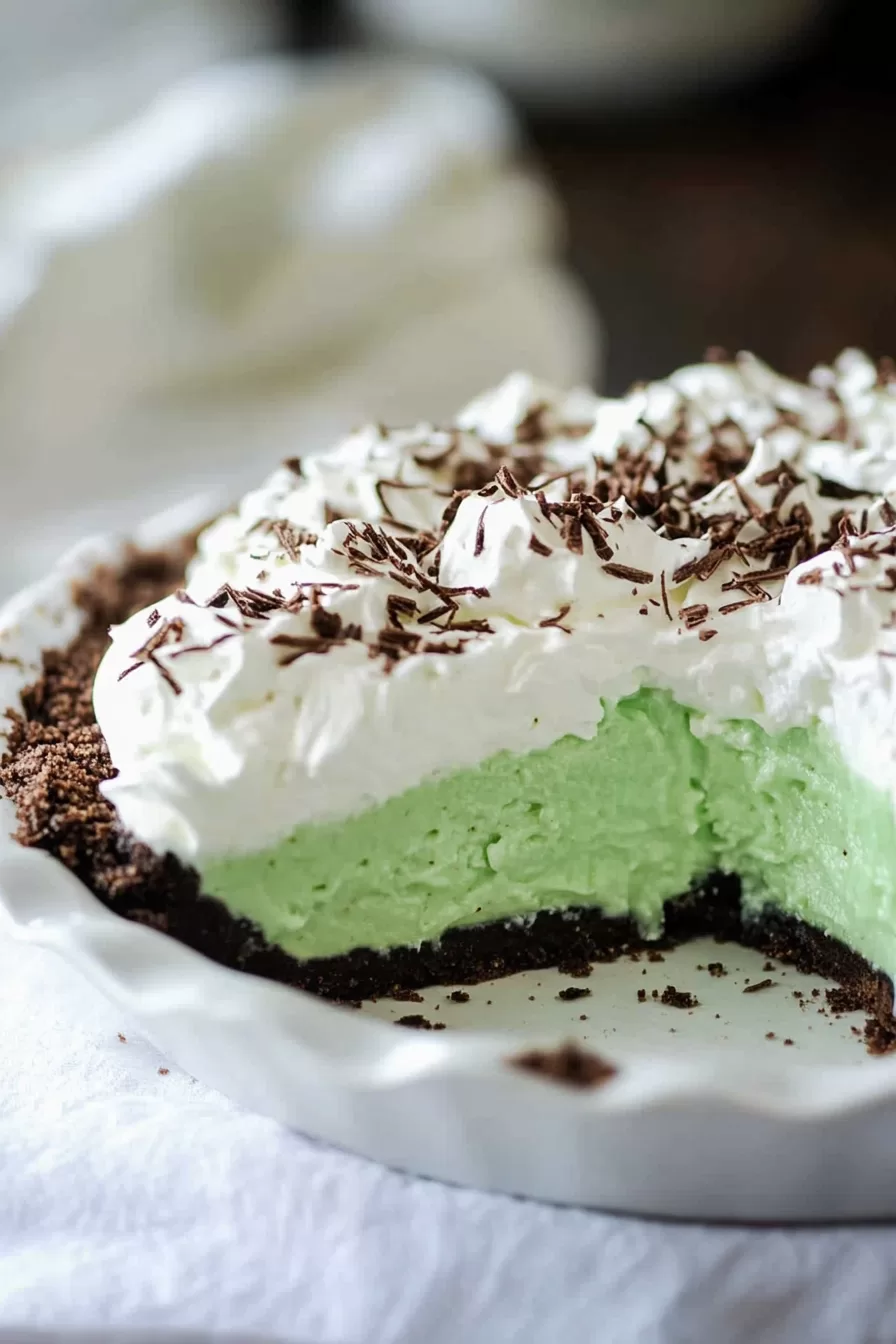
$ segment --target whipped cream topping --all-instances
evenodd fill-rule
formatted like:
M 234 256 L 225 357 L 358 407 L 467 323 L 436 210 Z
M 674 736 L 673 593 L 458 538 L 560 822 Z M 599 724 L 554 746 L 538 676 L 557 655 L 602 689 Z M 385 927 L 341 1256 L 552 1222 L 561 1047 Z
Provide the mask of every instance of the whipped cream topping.
M 896 488 L 896 389 L 890 369 L 849 350 L 803 385 L 782 378 L 752 356 L 703 363 L 610 400 L 581 389 L 563 393 L 518 373 L 468 406 L 448 428 L 364 428 L 325 454 L 288 462 L 203 534 L 184 589 L 115 628 L 95 684 L 95 709 L 118 774 L 103 787 L 127 827 L 158 852 L 170 851 L 194 864 L 275 844 L 303 823 L 340 819 L 443 773 L 477 764 L 496 752 L 541 749 L 568 733 L 590 738 L 609 703 L 646 685 L 665 688 L 700 713 L 695 729 L 706 733 L 728 718 L 751 718 L 771 732 L 819 720 L 827 724 L 854 769 L 896 797 L 896 512 L 885 495 Z

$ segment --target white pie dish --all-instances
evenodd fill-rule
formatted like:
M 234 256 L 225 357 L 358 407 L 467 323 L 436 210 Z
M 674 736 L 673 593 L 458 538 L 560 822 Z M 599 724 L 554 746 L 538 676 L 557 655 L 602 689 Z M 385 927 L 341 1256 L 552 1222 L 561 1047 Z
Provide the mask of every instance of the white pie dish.
M 677 951 L 663 967 L 626 963 L 598 968 L 587 982 L 592 997 L 561 1005 L 554 994 L 569 978 L 542 972 L 472 989 L 470 1003 L 442 1010 L 453 1031 L 402 1031 L 379 1019 L 418 1011 L 431 1017 L 445 996 L 430 990 L 422 1007 L 383 1001 L 360 1013 L 219 965 L 161 933 L 117 917 L 53 857 L 7 839 L 11 805 L 0 799 L 4 811 L 0 855 L 0 907 L 11 935 L 58 952 L 139 1022 L 156 1045 L 185 1069 L 253 1110 L 387 1164 L 455 1182 L 559 1201 L 650 1214 L 686 1217 L 795 1221 L 896 1217 L 896 1059 L 868 1059 L 851 1032 L 852 1023 L 800 1012 L 790 989 L 822 982 L 777 970 L 774 991 L 743 998 L 740 983 L 760 970 L 762 959 L 738 948 L 716 951 L 732 973 L 717 982 L 698 969 L 709 953 L 698 945 Z M 117 541 L 99 538 L 61 559 L 53 573 L 0 609 L 0 703 L 11 706 L 38 670 L 41 648 L 66 644 L 79 628 L 70 583 L 121 552 Z M 583 1036 L 620 1071 L 602 1087 L 579 1089 L 531 1075 L 508 1062 L 529 1046 L 557 1046 L 572 1035 Z M 699 993 L 703 1006 L 692 1014 L 637 1002 L 636 990 L 672 980 Z M 183 513 L 151 523 L 136 540 L 149 544 L 184 529 Z M 792 1030 L 795 1048 L 783 1049 L 783 1037 Z

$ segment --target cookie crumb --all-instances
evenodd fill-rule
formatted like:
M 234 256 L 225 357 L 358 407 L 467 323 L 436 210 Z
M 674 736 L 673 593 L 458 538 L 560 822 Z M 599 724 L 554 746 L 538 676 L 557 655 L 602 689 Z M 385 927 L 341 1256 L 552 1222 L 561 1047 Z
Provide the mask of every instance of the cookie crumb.
M 405 989 L 396 984 L 391 987 L 388 997 L 400 1002 L 423 1003 L 425 998 L 418 992 L 412 989 Z
M 890 1030 L 875 1019 L 869 1018 L 865 1023 L 864 1038 L 868 1054 L 879 1055 L 892 1053 L 896 1048 L 896 1032 Z
M 586 1050 L 573 1041 L 552 1050 L 532 1049 L 508 1060 L 512 1066 L 568 1086 L 583 1088 L 591 1088 L 603 1085 L 617 1073 L 617 1068 L 592 1051 Z
M 460 1004 L 469 1002 L 470 996 L 468 992 L 459 989 L 451 992 L 448 996 L 449 1001 Z
M 688 1009 L 699 1006 L 699 1000 L 690 992 L 677 990 L 674 985 L 669 985 L 662 991 L 661 1002 L 665 1005 L 681 1009 Z
M 170 1071 L 168 1067 L 162 1066 L 158 1068 L 158 1073 L 160 1076 L 164 1076 L 168 1075 Z
M 836 1013 L 844 1013 L 863 1009 L 864 1004 L 861 986 L 857 985 L 843 985 L 825 990 L 825 997 L 830 1008 Z
M 557 999 L 563 1001 L 575 1001 L 591 995 L 591 990 L 586 987 L 570 986 L 558 992 Z
M 710 975 L 715 978 L 720 978 L 728 975 L 728 971 L 722 962 L 712 962 L 707 964 L 706 968 Z
M 592 964 L 583 958 L 571 957 L 558 963 L 557 967 L 558 973 L 575 978 L 587 978 L 592 975 Z

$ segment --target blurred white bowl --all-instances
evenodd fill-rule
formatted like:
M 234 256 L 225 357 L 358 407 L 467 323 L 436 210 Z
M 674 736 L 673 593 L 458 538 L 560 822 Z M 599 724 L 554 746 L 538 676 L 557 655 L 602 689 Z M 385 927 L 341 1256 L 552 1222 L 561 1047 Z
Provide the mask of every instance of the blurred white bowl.
M 697 88 L 715 86 L 760 71 L 790 46 L 824 12 L 825 0 L 634 0 L 438 0 L 348 0 L 357 19 L 369 33 L 389 41 L 443 53 L 482 66 L 533 101 L 563 109 L 584 104 L 635 105 L 663 99 Z

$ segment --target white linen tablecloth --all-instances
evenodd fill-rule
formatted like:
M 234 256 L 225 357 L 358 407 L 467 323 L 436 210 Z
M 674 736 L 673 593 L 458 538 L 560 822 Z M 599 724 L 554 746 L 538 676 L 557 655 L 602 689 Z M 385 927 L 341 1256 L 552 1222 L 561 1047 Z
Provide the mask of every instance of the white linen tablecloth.
M 237 1339 L 256 1337 L 316 1344 L 575 1344 L 737 1344 L 776 1343 L 891 1344 L 896 1336 L 896 1227 L 767 1230 L 670 1224 L 558 1208 L 417 1180 L 304 1138 L 236 1107 L 162 1059 L 131 1024 L 52 954 L 13 943 L 0 933 L 0 1337 L 17 1338 L 17 1327 L 209 1329 Z

